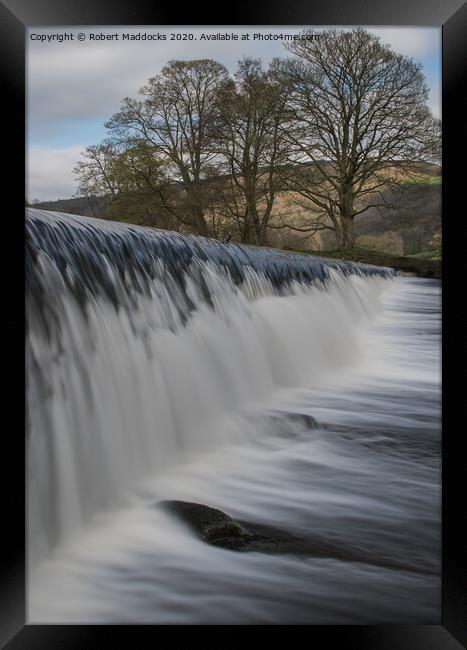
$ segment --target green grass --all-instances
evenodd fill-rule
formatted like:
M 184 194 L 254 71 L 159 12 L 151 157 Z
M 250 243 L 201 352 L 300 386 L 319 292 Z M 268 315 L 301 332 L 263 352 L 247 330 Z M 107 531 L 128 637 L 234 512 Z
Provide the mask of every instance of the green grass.
M 408 255 L 408 257 L 423 259 L 428 259 L 437 261 L 441 261 L 442 257 L 440 253 L 437 253 L 431 250 L 427 251 L 423 251 L 415 254 Z
M 416 177 L 407 181 L 407 184 L 424 185 L 442 185 L 442 177 L 438 175 L 436 176 L 422 176 Z
M 402 271 L 414 274 L 421 277 L 441 278 L 441 259 L 436 259 L 428 258 L 419 254 L 414 256 L 396 256 L 356 246 L 346 250 L 327 250 L 295 251 L 316 256 L 352 261 L 379 266 L 390 267 Z

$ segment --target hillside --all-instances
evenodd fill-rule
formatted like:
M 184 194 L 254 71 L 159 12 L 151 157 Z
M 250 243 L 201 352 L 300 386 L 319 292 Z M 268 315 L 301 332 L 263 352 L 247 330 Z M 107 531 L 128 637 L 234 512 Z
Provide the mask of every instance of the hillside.
M 407 182 L 392 190 L 388 189 L 382 193 L 382 202 L 392 207 L 382 208 L 370 208 L 356 217 L 354 227 L 356 244 L 362 248 L 366 248 L 397 256 L 404 256 L 430 252 L 433 237 L 440 234 L 442 229 L 441 206 L 441 178 L 439 174 L 427 176 L 414 182 Z M 270 239 L 271 245 L 305 251 L 312 250 L 330 250 L 336 247 L 333 232 L 323 231 L 308 235 L 291 230 L 273 230 Z M 292 193 L 281 193 L 277 196 L 273 212 L 272 223 L 284 223 L 288 221 L 299 227 L 307 226 L 311 213 L 300 205 L 300 198 Z

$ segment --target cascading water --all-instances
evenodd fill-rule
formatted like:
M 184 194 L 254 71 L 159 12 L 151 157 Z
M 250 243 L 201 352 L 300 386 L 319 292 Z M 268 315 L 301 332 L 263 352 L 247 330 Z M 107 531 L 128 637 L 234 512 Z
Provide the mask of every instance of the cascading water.
M 27 210 L 27 313 L 29 614 L 32 621 L 129 622 L 247 622 L 279 620 L 286 622 L 357 622 L 354 589 L 367 590 L 375 569 L 382 584 L 380 602 L 370 592 L 362 622 L 393 621 L 397 611 L 405 613 L 391 589 L 398 585 L 421 601 L 414 611 L 417 622 L 437 622 L 437 508 L 439 438 L 436 288 L 397 278 L 391 270 L 243 246 L 75 216 Z M 230 514 L 303 532 L 311 531 L 334 542 L 344 536 L 342 560 L 239 554 L 205 547 L 152 505 L 160 498 L 181 498 L 223 508 Z M 412 329 L 420 326 L 416 315 L 401 323 L 400 295 L 412 305 L 414 297 L 425 300 L 435 319 L 424 326 L 426 348 L 421 369 Z M 328 608 L 317 604 L 313 591 L 319 583 L 321 591 L 347 601 Z M 363 549 L 364 563 L 345 562 L 345 548 Z M 337 597 L 336 570 L 347 575 L 346 589 Z M 127 594 L 118 576 L 128 575 L 136 590 Z M 268 581 L 271 590 L 290 590 L 291 597 L 266 595 Z M 142 575 L 152 575 L 152 589 L 146 581 L 141 598 Z M 253 590 L 244 584 L 245 574 L 257 583 Z M 227 602 L 212 604 L 220 593 Z M 102 589 L 109 599 L 102 608 Z M 310 430 L 310 414 L 318 423 Z

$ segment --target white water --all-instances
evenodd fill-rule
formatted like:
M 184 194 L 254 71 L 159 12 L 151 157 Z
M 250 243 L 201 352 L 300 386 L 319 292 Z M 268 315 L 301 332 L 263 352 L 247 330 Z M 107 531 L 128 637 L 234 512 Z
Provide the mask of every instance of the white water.
M 39 255 L 38 266 L 50 294 L 59 293 L 59 338 L 46 345 L 42 329 L 31 327 L 28 393 L 29 420 L 28 473 L 29 622 L 180 623 L 438 623 L 440 618 L 439 543 L 440 436 L 439 425 L 439 286 L 436 282 L 331 273 L 327 286 L 292 283 L 286 295 L 276 295 L 267 280 L 250 269 L 240 289 L 208 262 L 199 264 L 215 309 L 203 301 L 194 276 L 187 276 L 189 297 L 197 307 L 183 326 L 172 294 L 156 280 L 150 295 L 138 295 L 131 309 L 117 309 L 101 296 L 88 295 L 87 319 L 47 255 Z M 342 549 L 341 557 L 302 557 L 233 552 L 206 546 L 153 504 L 164 498 L 194 501 L 222 509 L 234 517 L 271 525 L 333 543 Z M 358 550 L 362 561 L 346 559 L 347 552 Z M 319 424 L 313 429 L 302 415 L 312 415 Z
M 439 393 L 438 290 L 433 282 L 397 279 L 385 292 L 383 309 L 378 310 L 381 281 L 358 279 L 365 287 L 366 303 L 345 301 L 329 313 L 330 297 L 314 289 L 290 298 L 265 298 L 249 305 L 235 330 L 235 318 L 226 301 L 224 317 L 232 319 L 221 335 L 206 338 L 210 318 L 196 317 L 178 346 L 166 340 L 157 347 L 159 361 L 173 354 L 180 362 L 170 365 L 172 390 L 176 390 L 176 409 L 165 398 L 168 390 L 154 390 L 154 379 L 138 384 L 135 372 L 94 374 L 92 393 L 106 400 L 102 418 L 119 404 L 110 387 L 125 390 L 125 405 L 106 430 L 112 440 L 105 449 L 108 459 L 96 477 L 89 457 L 85 482 L 63 496 L 68 507 L 77 507 L 87 497 L 98 514 L 30 573 L 29 622 L 255 623 L 260 622 L 363 623 L 402 622 L 439 623 L 439 452 L 431 448 L 439 442 Z M 217 506 L 235 517 L 280 526 L 299 533 L 313 533 L 363 549 L 371 557 L 367 564 L 332 559 L 233 553 L 201 544 L 185 529 L 151 506 L 160 498 L 179 498 Z M 277 413 L 311 413 L 322 426 L 312 430 Z M 414 566 L 419 572 L 373 565 L 375 555 Z M 73 475 L 72 441 L 63 441 L 62 454 L 70 460 L 61 489 Z M 218 353 L 220 366 L 216 379 L 199 365 L 201 354 L 213 364 Z M 124 324 L 115 324 L 106 337 L 129 336 Z M 295 362 L 284 368 L 284 348 Z M 300 316 L 306 315 L 314 325 L 304 329 Z M 137 363 L 142 370 L 147 356 L 140 350 Z M 238 336 L 250 354 L 239 355 Z M 184 403 L 196 419 L 190 428 L 190 414 L 184 416 Z M 258 325 L 266 337 L 254 336 Z M 151 432 L 156 432 L 158 444 L 152 444 Z M 176 431 L 180 445 L 172 444 Z M 113 491 L 103 489 L 112 481 Z M 131 443 L 124 443 L 130 431 Z
M 208 452 L 222 445 L 252 441 L 261 436 L 245 415 L 249 409 L 261 410 L 260 402 L 272 398 L 277 388 L 305 386 L 321 381 L 325 373 L 353 362 L 359 353 L 356 345 L 357 327 L 377 311 L 381 289 L 387 279 L 352 277 L 346 280 L 336 274 L 329 289 L 296 285 L 293 295 L 282 297 L 268 295 L 268 284 L 256 275 L 255 282 L 260 296 L 253 301 L 227 281 L 206 268 L 204 272 L 216 310 L 202 304 L 186 326 L 171 330 L 159 325 L 165 315 L 156 296 L 141 297 L 137 310 L 116 312 L 109 303 L 94 301 L 88 309 L 87 322 L 73 297 L 64 297 L 61 319 L 62 355 L 32 335 L 32 351 L 46 373 L 48 397 L 44 402 L 31 390 L 30 403 L 31 437 L 29 450 L 30 492 L 29 504 L 32 535 L 32 561 L 49 548 L 51 532 L 61 543 L 73 535 L 89 516 L 117 504 L 124 498 L 124 490 L 196 453 Z

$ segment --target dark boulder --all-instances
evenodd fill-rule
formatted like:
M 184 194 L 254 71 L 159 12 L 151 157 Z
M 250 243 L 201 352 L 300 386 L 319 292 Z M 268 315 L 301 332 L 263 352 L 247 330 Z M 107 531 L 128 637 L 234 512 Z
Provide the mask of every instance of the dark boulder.
M 189 526 L 198 537 L 198 538 L 207 543 L 227 548 L 238 548 L 245 545 L 251 538 L 251 534 L 244 528 L 230 517 L 221 511 L 201 504 L 173 500 L 160 501 L 159 506 L 167 512 L 175 516 Z
M 304 545 L 303 540 L 287 532 L 268 526 L 251 522 L 235 521 L 230 516 L 219 510 L 202 504 L 173 500 L 165 500 L 157 503 L 156 505 L 186 524 L 196 535 L 200 540 L 209 544 L 232 550 L 306 554 L 308 549 Z
M 236 521 L 222 511 L 202 504 L 173 500 L 165 500 L 155 504 L 190 527 L 200 540 L 211 545 L 231 550 L 245 552 L 258 552 L 280 554 L 291 554 L 302 557 L 331 558 L 343 561 L 360 563 L 394 569 L 426 574 L 437 574 L 433 567 L 422 566 L 397 557 L 385 557 L 376 549 L 355 547 L 345 540 L 332 540 L 315 535 L 304 537 L 267 525 L 250 522 Z

